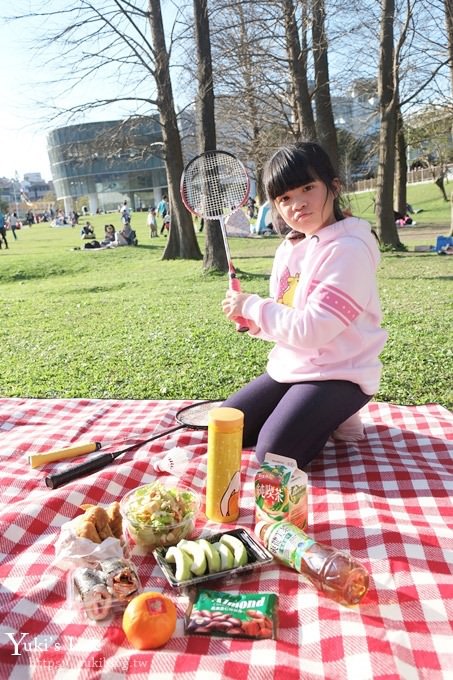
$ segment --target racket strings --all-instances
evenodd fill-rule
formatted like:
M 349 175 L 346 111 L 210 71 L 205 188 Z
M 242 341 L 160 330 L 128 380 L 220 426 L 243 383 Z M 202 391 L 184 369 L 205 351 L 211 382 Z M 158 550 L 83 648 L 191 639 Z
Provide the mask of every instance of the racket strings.
M 214 408 L 221 406 L 222 401 L 208 401 L 186 407 L 180 410 L 176 415 L 176 419 L 180 424 L 190 428 L 195 428 L 206 429 L 208 426 L 208 420 L 209 412 Z
M 186 168 L 183 187 L 186 203 L 191 211 L 207 219 L 220 219 L 226 211 L 231 212 L 244 204 L 248 195 L 249 183 L 246 171 L 241 162 L 232 155 L 221 152 L 205 153 L 198 157 Z

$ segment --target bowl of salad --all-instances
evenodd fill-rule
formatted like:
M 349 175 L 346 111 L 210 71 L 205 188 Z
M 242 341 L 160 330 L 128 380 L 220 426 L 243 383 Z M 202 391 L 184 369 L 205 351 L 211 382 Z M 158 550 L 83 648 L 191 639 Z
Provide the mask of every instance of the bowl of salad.
M 138 545 L 144 547 L 147 551 L 152 551 L 157 548 L 175 545 L 182 539 L 190 536 L 193 532 L 200 505 L 200 499 L 198 494 L 192 490 L 179 484 L 176 480 L 157 480 L 131 490 L 121 500 L 120 507 L 124 522 L 125 533 Z

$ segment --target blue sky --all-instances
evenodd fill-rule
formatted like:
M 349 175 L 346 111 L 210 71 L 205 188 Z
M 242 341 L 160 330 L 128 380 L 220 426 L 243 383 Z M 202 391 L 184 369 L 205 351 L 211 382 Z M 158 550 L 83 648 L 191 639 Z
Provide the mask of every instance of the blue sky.
M 47 131 L 64 123 L 53 124 L 48 121 L 49 117 L 45 111 L 45 103 L 51 94 L 42 83 L 53 75 L 44 69 L 42 57 L 37 57 L 34 48 L 42 30 L 39 21 L 30 20 L 25 23 L 14 21 L 10 23 L 0 19 L 0 58 L 2 66 L 0 77 L 2 100 L 0 112 L 0 177 L 13 178 L 17 172 L 21 180 L 25 172 L 40 172 L 44 179 L 50 180 L 51 176 L 46 143 Z M 98 112 L 85 117 L 84 121 L 121 117 L 125 112 L 110 110 L 108 114 Z M 172 14 L 171 3 L 162 0 L 162 9 L 164 18 Z M 100 84 L 93 82 L 93 86 L 98 88 Z M 38 99 L 41 105 L 34 104 Z

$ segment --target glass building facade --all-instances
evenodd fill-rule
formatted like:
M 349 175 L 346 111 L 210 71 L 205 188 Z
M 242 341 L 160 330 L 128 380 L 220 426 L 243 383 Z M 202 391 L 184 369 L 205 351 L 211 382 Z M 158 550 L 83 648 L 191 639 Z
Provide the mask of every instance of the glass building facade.
M 66 214 L 72 210 L 74 199 L 88 197 L 90 212 L 116 210 L 126 199 L 133 210 L 140 210 L 156 205 L 168 189 L 164 162 L 161 155 L 162 137 L 158 116 L 133 119 L 79 124 L 56 129 L 49 133 L 47 141 L 53 183 L 57 198 L 63 200 Z

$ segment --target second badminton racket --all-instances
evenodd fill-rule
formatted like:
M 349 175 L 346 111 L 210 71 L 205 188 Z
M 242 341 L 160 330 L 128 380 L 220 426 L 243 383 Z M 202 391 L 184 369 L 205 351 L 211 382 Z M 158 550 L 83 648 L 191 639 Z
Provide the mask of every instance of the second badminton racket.
M 218 150 L 203 152 L 190 161 L 185 168 L 181 180 L 181 196 L 185 206 L 193 214 L 207 220 L 218 220 L 220 224 L 228 266 L 229 282 L 229 288 L 240 293 L 241 289 L 232 260 L 224 218 L 245 204 L 249 195 L 250 184 L 247 172 L 243 164 L 231 153 Z M 248 322 L 244 319 L 238 319 L 236 326 L 237 330 L 243 332 L 248 330 Z

